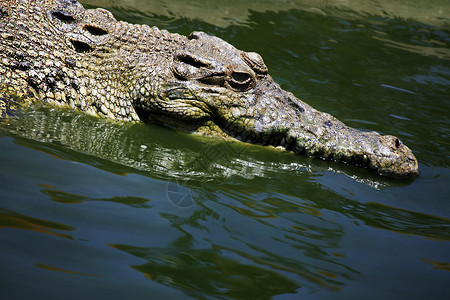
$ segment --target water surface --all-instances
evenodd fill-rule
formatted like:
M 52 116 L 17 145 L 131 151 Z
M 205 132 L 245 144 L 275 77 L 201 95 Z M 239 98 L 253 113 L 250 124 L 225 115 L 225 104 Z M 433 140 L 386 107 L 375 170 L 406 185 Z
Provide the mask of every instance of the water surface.
M 398 180 L 381 177 L 364 169 L 304 157 L 260 146 L 226 142 L 191 135 L 152 125 L 115 123 L 64 109 L 33 107 L 14 118 L 0 122 L 0 287 L 2 299 L 46 298 L 51 299 L 148 299 L 447 299 L 449 294 L 450 258 L 449 154 L 450 150 L 450 47 L 449 6 L 433 2 L 428 10 L 417 1 L 374 1 L 374 9 L 358 6 L 329 6 L 311 1 L 291 1 L 269 2 L 239 1 L 239 9 L 208 1 L 137 1 L 83 1 L 90 7 L 107 7 L 121 20 L 152 25 L 183 34 L 200 29 L 220 37 L 241 49 L 260 52 L 276 82 L 316 108 L 330 113 L 350 126 L 397 136 L 412 149 L 419 161 L 420 176 L 413 180 Z M 399 9 L 408 2 L 409 10 Z

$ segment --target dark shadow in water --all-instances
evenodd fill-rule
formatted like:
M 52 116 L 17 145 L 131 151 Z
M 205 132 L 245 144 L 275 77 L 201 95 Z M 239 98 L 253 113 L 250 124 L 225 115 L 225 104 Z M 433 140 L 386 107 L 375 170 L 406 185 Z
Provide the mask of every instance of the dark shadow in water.
M 73 240 L 74 238 L 70 235 L 64 233 L 60 233 L 60 231 L 72 231 L 76 229 L 71 226 L 55 222 L 37 218 L 22 214 L 12 211 L 6 209 L 0 208 L 0 229 L 3 227 L 15 228 L 16 229 L 29 230 L 33 231 L 52 235 Z
M 416 212 L 398 208 L 378 203 L 368 203 L 364 205 L 356 205 L 351 208 L 347 205 L 346 209 L 349 209 L 351 215 L 359 220 L 372 227 L 383 229 L 409 235 L 415 235 L 437 240 L 442 241 L 450 241 L 450 219 Z
M 124 197 L 99 198 L 92 198 L 80 195 L 74 194 L 52 189 L 45 189 L 41 191 L 46 195 L 50 196 L 53 201 L 60 203 L 70 204 L 81 203 L 91 201 L 95 201 L 112 202 L 126 205 L 131 207 L 140 208 L 150 208 L 153 206 L 146 203 L 151 200 L 145 198 L 128 196 Z
M 179 247 L 173 248 L 141 248 L 124 245 L 110 245 L 113 247 L 149 261 L 142 265 L 132 267 L 154 281 L 183 290 L 186 294 L 195 298 L 208 296 L 219 297 L 229 297 L 235 299 L 269 299 L 275 295 L 295 293 L 302 286 L 282 274 L 286 272 L 298 271 L 294 269 L 278 268 L 270 266 L 265 262 L 249 256 L 247 260 L 241 256 L 239 260 L 232 257 L 241 255 L 234 250 L 217 247 L 213 249 L 186 249 L 180 251 Z
M 54 271 L 66 274 L 76 275 L 88 277 L 102 277 L 102 275 L 93 274 L 74 271 L 60 268 L 52 266 L 46 264 L 36 263 L 35 266 L 42 269 L 50 271 Z
M 146 264 L 131 266 L 148 278 L 166 285 L 175 287 L 182 290 L 192 297 L 198 297 L 205 294 L 216 297 L 230 297 L 236 299 L 269 299 L 276 295 L 294 293 L 304 285 L 299 282 L 304 282 L 306 286 L 313 286 L 330 291 L 340 291 L 343 284 L 342 277 L 355 279 L 356 275 L 355 271 L 346 268 L 336 273 L 330 270 L 318 270 L 318 267 L 310 264 L 303 265 L 301 261 L 306 260 L 298 257 L 291 259 L 284 257 L 269 249 L 264 249 L 256 245 L 246 244 L 250 248 L 244 252 L 231 247 L 222 246 L 211 243 L 211 248 L 203 249 L 196 248 L 194 238 L 182 229 L 182 224 L 175 225 L 184 235 L 169 246 L 164 248 L 138 247 L 127 245 L 110 245 L 110 246 L 146 260 Z M 166 215 L 162 217 L 171 219 L 175 216 Z M 297 252 L 302 257 L 302 251 Z

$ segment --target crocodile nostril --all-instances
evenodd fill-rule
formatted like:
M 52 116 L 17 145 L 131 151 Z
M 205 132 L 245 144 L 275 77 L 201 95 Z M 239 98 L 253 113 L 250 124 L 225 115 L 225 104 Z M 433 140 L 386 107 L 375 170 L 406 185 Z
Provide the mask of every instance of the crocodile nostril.
M 285 99 L 290 106 L 296 111 L 299 113 L 303 113 L 305 110 L 305 108 L 303 107 L 301 102 L 293 95 L 289 93 L 286 97 L 285 95 Z M 329 125 L 325 122 L 327 126 Z M 327 121 L 330 123 L 332 122 Z M 330 124 L 329 127 L 331 126 Z
M 395 138 L 394 145 L 395 143 L 395 148 L 399 149 L 397 148 L 399 148 L 401 143 L 399 139 L 397 138 Z
M 188 37 L 189 40 L 195 40 L 200 39 L 200 38 L 204 33 L 196 31 L 192 32 L 191 32 Z

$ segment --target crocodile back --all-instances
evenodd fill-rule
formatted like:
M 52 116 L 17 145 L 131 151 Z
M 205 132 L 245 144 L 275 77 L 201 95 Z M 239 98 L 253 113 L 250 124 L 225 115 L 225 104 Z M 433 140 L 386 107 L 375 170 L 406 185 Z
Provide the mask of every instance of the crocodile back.
M 0 93 L 10 98 L 14 96 L 60 105 L 67 105 L 92 114 L 120 120 L 140 120 L 134 109 L 132 102 L 142 88 L 151 89 L 152 82 L 167 73 L 170 69 L 173 53 L 187 42 L 186 37 L 145 25 L 134 25 L 116 20 L 111 13 L 103 9 L 85 9 L 76 0 L 44 0 L 36 1 L 10 0 L 0 2 Z

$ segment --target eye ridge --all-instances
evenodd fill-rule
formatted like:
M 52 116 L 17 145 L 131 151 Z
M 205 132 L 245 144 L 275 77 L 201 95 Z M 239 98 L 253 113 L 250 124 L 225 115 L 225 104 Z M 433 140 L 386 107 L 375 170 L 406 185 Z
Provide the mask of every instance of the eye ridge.
M 208 76 L 201 78 L 199 81 L 205 84 L 223 86 L 225 79 L 225 74 L 223 73 L 219 73 L 215 74 L 212 74 Z
M 177 60 L 184 63 L 192 66 L 196 68 L 208 67 L 208 65 L 206 63 L 202 62 L 190 55 L 185 53 L 181 53 L 176 56 L 176 58 Z

